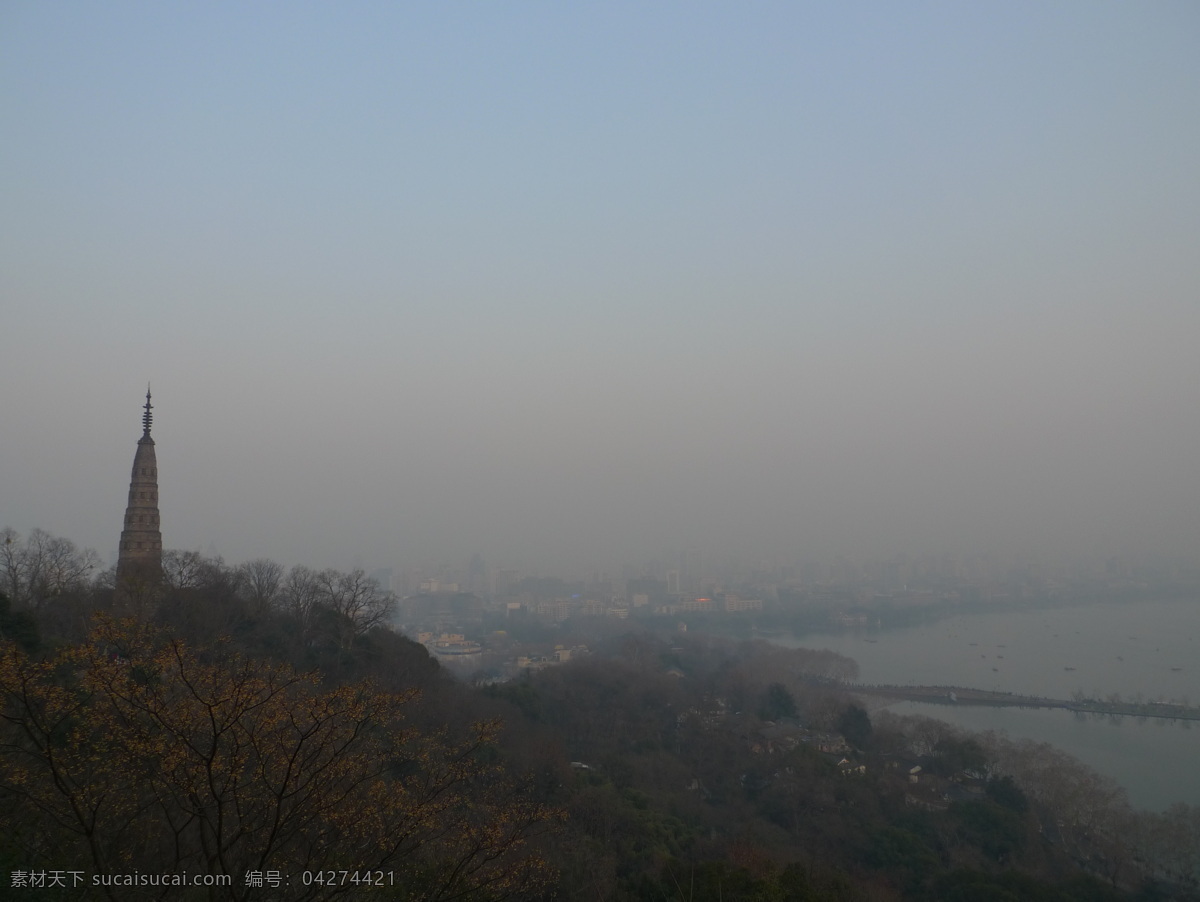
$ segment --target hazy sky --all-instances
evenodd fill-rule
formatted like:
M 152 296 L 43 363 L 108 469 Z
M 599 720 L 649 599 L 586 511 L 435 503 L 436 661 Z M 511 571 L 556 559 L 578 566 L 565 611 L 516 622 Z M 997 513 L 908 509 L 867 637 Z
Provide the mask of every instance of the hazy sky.
M 146 382 L 152 380 L 165 545 L 319 566 L 386 566 L 481 553 L 490 561 L 556 564 L 648 557 L 681 547 L 820 556 L 996 550 L 1200 552 L 1200 6 L 1193 2 L 799 3 L 7 3 L 0 16 L 0 527 L 42 528 L 111 556 L 117 546 Z

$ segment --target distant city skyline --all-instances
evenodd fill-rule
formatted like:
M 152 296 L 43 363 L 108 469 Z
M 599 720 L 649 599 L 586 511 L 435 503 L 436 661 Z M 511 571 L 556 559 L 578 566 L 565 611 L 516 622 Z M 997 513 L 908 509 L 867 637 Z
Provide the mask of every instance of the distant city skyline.
M 372 569 L 483 557 L 514 568 L 573 573 L 684 552 L 816 559 L 936 554 L 1194 557 L 1200 548 L 1200 357 L 1193 346 L 1200 331 L 1200 7 L 1099 1 L 1050 4 L 699 5 L 481 8 L 366 5 L 255 9 L 233 4 L 7 5 L 0 14 L 0 99 L 8 134 L 0 154 L 0 527 L 56 533 L 111 559 L 120 537 L 136 399 L 153 382 L 163 545 L 244 559 Z

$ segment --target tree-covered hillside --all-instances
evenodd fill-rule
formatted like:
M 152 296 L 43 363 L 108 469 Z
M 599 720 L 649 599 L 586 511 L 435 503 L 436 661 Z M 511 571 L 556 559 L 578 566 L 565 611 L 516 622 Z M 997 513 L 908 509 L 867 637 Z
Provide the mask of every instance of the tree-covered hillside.
M 592 642 L 590 653 L 509 681 L 476 686 L 451 678 L 424 648 L 386 627 L 389 598 L 359 572 L 282 570 L 265 560 L 235 567 L 191 553 L 168 555 L 165 580 L 139 618 L 128 618 L 109 580 L 72 569 L 70 543 L 55 545 L 61 578 L 49 579 L 25 560 L 53 544 L 44 538 L 12 549 L 0 611 L 0 875 L 5 893 L 36 888 L 40 898 L 762 900 L 1022 900 L 1195 899 L 1200 853 L 1200 811 L 1181 805 L 1162 815 L 1132 812 L 1120 789 L 1054 748 L 959 732 L 938 721 L 875 714 L 841 687 L 855 665 L 837 655 L 698 636 L 625 633 Z M 127 874 L 228 875 L 229 886 L 104 885 L 93 878 Z M 87 885 L 65 888 L 44 885 L 54 872 L 78 872 Z

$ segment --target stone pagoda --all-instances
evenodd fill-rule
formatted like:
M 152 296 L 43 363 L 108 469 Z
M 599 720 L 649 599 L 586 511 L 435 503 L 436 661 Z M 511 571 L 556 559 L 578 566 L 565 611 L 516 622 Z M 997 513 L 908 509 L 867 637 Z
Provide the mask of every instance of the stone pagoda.
M 128 500 L 120 542 L 116 574 L 116 587 L 118 595 L 130 600 L 146 598 L 156 591 L 162 580 L 162 542 L 158 504 L 158 491 L 155 443 L 151 436 L 152 415 L 151 394 L 148 386 L 143 418 L 143 434 L 138 442 L 133 464 Z

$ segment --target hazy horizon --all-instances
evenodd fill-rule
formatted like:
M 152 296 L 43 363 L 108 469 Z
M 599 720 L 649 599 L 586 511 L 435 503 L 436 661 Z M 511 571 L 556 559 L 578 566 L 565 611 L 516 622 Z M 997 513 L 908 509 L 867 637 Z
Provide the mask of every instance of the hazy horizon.
M 164 545 L 295 564 L 370 568 L 470 556 L 554 570 L 644 559 L 687 547 L 798 558 L 942 553 L 1159 554 L 1196 559 L 1200 550 L 1200 54 L 1200 8 L 1184 3 L 839 4 L 510 6 L 9 3 L 0 12 L 0 401 L 0 528 L 43 529 L 110 556 L 117 546 L 147 379 L 153 384 Z

